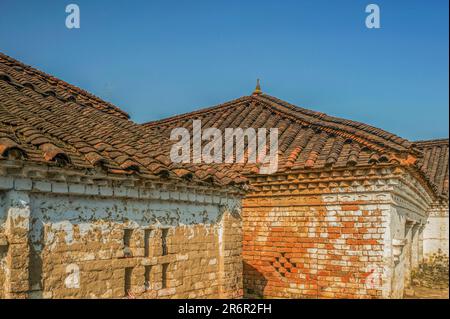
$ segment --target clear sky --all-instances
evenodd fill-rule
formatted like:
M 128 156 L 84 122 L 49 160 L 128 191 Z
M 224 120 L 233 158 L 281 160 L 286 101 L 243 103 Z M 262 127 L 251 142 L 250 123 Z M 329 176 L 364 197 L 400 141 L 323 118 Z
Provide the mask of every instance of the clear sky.
M 268 1 L 230 0 L 150 1 L 62 0 L 42 1 L 0 0 L 0 51 L 89 91 L 127 111 L 135 122 L 144 122 L 224 102 L 251 93 L 259 76 L 264 92 L 300 106 L 373 125 L 410 139 L 448 137 L 449 95 L 448 0 L 316 0 Z M 374 2 L 381 7 L 381 29 L 366 29 L 365 24 L 365 6 Z M 81 29 L 67 29 L 65 6 L 71 3 L 79 4 L 81 12 Z

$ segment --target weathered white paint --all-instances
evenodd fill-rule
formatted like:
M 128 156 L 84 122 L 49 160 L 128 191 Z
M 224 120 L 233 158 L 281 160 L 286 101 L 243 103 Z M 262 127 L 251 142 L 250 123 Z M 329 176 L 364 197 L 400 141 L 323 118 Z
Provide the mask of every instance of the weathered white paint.
M 383 262 L 379 264 L 370 264 L 367 271 L 372 274 L 368 280 L 370 287 L 381 289 L 383 298 L 402 298 L 404 289 L 408 285 L 412 268 L 417 265 L 421 252 L 421 244 L 419 239 L 420 227 L 426 223 L 428 216 L 427 210 L 431 199 L 420 184 L 409 176 L 405 175 L 402 179 L 396 180 L 380 181 L 376 183 L 377 187 L 372 186 L 366 187 L 358 187 L 354 192 L 339 190 L 343 194 L 330 194 L 322 195 L 323 202 L 328 203 L 326 218 L 330 226 L 341 227 L 339 223 L 333 222 L 333 216 L 341 207 L 332 203 L 360 201 L 374 203 L 362 206 L 368 210 L 378 210 L 382 212 L 383 224 L 378 227 L 385 227 L 383 235 Z M 377 280 L 380 276 L 382 280 Z
M 80 288 L 80 273 L 79 266 L 76 264 L 70 264 L 66 266 L 66 272 L 67 276 L 65 280 L 65 286 L 70 289 L 76 289 Z
M 443 204 L 433 208 L 430 212 L 430 215 L 428 219 L 425 227 L 423 231 L 423 253 L 425 258 L 433 254 L 439 253 L 439 252 L 449 257 L 449 212 L 448 205 Z
M 44 229 L 45 231 L 45 245 L 52 247 L 57 245 L 60 237 L 54 237 L 56 233 L 65 232 L 64 240 L 66 244 L 74 243 L 74 226 L 81 237 L 98 230 L 102 233 L 102 240 L 106 239 L 115 226 L 110 223 L 125 225 L 132 228 L 146 228 L 152 226 L 161 227 L 200 224 L 215 224 L 221 216 L 221 205 L 205 203 L 164 201 L 163 200 L 124 199 L 89 197 L 68 195 L 31 193 L 30 198 L 30 204 L 32 208 L 33 226 L 30 234 L 35 250 L 41 250 Z M 239 200 L 229 200 L 230 205 L 239 205 Z
M 221 248 L 225 247 L 223 230 L 221 220 L 224 213 L 240 211 L 241 195 L 236 189 L 219 188 L 190 185 L 163 183 L 147 184 L 143 187 L 134 187 L 130 184 L 113 181 L 103 181 L 96 184 L 67 183 L 62 181 L 35 180 L 21 177 L 0 176 L 0 242 L 15 239 L 11 236 L 17 228 L 21 230 L 21 237 L 17 244 L 27 246 L 29 250 L 23 253 L 25 258 L 33 263 L 33 269 L 38 269 L 33 281 L 30 276 L 31 291 L 27 286 L 22 291 L 34 298 L 51 298 L 55 295 L 50 291 L 44 290 L 42 282 L 48 281 L 54 267 L 65 267 L 60 270 L 54 269 L 63 274 L 62 283 L 66 288 L 77 289 L 84 272 L 82 266 L 89 262 L 116 260 L 123 257 L 123 250 L 117 248 L 123 246 L 123 228 L 131 229 L 141 243 L 146 229 L 169 228 L 169 236 L 173 235 L 175 227 L 180 234 L 187 234 L 186 239 L 196 239 L 211 235 L 216 237 L 220 236 Z M 5 280 L 2 289 L 14 292 L 14 288 L 5 288 L 11 279 L 20 280 L 9 275 L 8 252 L 0 251 L 0 279 Z M 116 243 L 116 249 L 104 249 L 91 251 L 84 251 L 78 247 L 99 240 L 106 248 L 112 243 Z M 104 292 L 89 293 L 92 298 L 116 297 L 121 293 L 107 287 Z M 167 256 L 168 260 L 187 261 L 189 254 L 175 256 Z M 143 256 L 144 246 L 132 247 L 134 256 Z M 63 259 L 51 265 L 49 269 L 44 267 L 50 258 Z M 218 265 L 218 258 L 207 261 L 210 266 Z M 144 262 L 153 265 L 157 262 L 153 257 Z M 47 277 L 43 280 L 39 278 L 39 272 Z M 172 290 L 158 293 L 173 294 Z M 24 280 L 28 282 L 26 273 Z
M 9 191 L 6 196 L 5 200 L 6 204 L 6 213 L 7 217 L 6 224 L 7 232 L 9 228 L 10 229 L 17 228 L 22 229 L 28 231 L 30 228 L 30 216 L 29 197 L 27 193 L 22 191 Z

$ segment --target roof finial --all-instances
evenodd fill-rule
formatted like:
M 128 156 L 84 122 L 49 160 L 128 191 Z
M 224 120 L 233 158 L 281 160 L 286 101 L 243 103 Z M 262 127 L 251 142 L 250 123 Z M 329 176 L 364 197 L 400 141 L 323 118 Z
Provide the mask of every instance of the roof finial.
M 253 95 L 257 95 L 262 94 L 262 91 L 260 85 L 260 81 L 261 80 L 257 79 L 257 83 L 254 92 L 253 90 Z

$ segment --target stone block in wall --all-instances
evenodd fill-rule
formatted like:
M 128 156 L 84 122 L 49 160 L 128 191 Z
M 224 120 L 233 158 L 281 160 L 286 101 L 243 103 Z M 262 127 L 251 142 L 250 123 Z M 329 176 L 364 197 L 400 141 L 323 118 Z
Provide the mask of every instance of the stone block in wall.
M 86 186 L 82 184 L 69 184 L 68 187 L 68 191 L 73 194 L 85 194 L 86 190 Z
M 100 191 L 99 190 L 99 186 L 97 185 L 85 185 L 85 194 L 88 195 L 99 195 Z
M 69 189 L 67 184 L 62 182 L 61 183 L 57 182 L 53 182 L 52 185 L 52 192 L 62 194 L 68 193 Z
M 14 185 L 14 179 L 12 177 L 6 176 L 0 176 L 0 189 L 7 190 L 12 189 Z
M 51 192 L 52 186 L 51 182 L 41 181 L 34 181 L 33 184 L 33 190 L 44 192 Z
M 102 196 L 113 196 L 114 193 L 112 188 L 107 186 L 99 186 L 99 194 Z
M 14 181 L 14 189 L 18 191 L 31 190 L 32 188 L 32 183 L 31 179 L 25 179 L 19 178 L 21 179 L 16 178 Z

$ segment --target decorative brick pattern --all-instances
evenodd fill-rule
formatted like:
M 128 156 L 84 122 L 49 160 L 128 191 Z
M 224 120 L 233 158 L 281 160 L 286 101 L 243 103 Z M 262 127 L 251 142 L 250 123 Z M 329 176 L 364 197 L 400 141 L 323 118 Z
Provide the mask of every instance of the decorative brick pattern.
M 403 296 L 404 287 L 408 286 L 410 273 L 419 259 L 418 226 L 426 224 L 426 209 L 415 205 L 412 193 L 413 180 L 409 180 L 406 175 L 399 175 L 403 183 L 393 179 L 387 171 L 386 180 L 349 182 L 347 188 L 328 188 L 324 186 L 322 190 L 292 184 L 293 188 L 280 188 L 282 177 L 271 183 L 262 179 L 253 182 L 254 192 L 247 195 L 243 203 L 243 225 L 244 293 L 245 297 L 284 298 L 398 298 Z M 431 199 L 425 197 L 420 199 L 425 203 Z
M 367 289 L 366 278 L 371 274 L 367 268 L 368 264 L 381 264 L 383 255 L 383 237 L 384 229 L 381 210 L 364 210 L 363 206 L 342 204 L 329 211 L 326 206 L 317 204 L 313 207 L 259 208 L 244 207 L 244 260 L 254 268 L 260 271 L 267 280 L 265 285 L 257 284 L 253 287 L 254 277 L 244 275 L 246 288 L 266 297 L 285 298 L 347 298 L 381 296 L 381 291 L 376 289 Z

